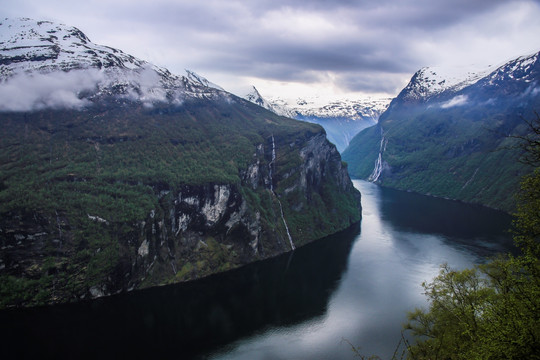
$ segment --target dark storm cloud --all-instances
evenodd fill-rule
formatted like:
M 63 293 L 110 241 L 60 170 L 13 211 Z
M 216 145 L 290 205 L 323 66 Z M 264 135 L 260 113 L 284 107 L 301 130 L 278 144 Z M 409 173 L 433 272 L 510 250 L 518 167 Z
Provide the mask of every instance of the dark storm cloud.
M 82 28 L 93 41 L 119 48 L 179 73 L 184 67 L 206 74 L 226 73 L 231 76 L 256 78 L 279 81 L 315 82 L 333 78 L 334 84 L 356 91 L 387 91 L 419 68 L 444 60 L 480 52 L 479 46 L 501 47 L 515 43 L 520 31 L 529 32 L 534 28 L 534 15 L 540 13 L 538 1 L 528 0 L 398 0 L 363 1 L 345 0 L 328 1 L 322 0 L 255 0 L 251 1 L 229 0 L 183 1 L 179 0 L 129 1 L 88 0 L 80 3 L 51 0 L 45 3 L 35 0 L 6 0 L 6 16 L 21 16 L 17 9 L 23 9 L 28 17 L 51 18 Z M 519 9 L 516 19 L 507 13 L 511 9 Z
M 341 83 L 349 84 L 348 89 L 372 91 L 379 90 L 384 91 L 392 87 L 369 74 L 399 74 L 415 72 L 420 66 L 431 65 L 421 58 L 425 55 L 416 52 L 412 44 L 449 27 L 464 23 L 511 1 L 451 1 L 415 0 L 409 1 L 280 1 L 227 2 L 226 6 L 214 2 L 210 4 L 203 3 L 197 8 L 175 5 L 175 10 L 168 12 L 181 14 L 181 26 L 188 35 L 191 29 L 197 28 L 196 40 L 207 44 L 211 51 L 202 54 L 201 64 L 206 68 L 218 66 L 240 75 L 246 75 L 246 69 L 251 76 L 283 81 L 317 81 L 317 72 L 332 72 L 362 78 Z

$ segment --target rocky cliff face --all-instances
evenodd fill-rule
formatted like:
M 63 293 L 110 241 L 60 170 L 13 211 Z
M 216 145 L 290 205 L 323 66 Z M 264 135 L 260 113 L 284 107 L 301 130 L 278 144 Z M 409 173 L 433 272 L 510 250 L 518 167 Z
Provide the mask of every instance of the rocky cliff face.
M 239 182 L 212 182 L 174 186 L 166 182 L 153 182 L 145 185 L 154 200 L 144 216 L 125 221 L 116 220 L 93 209 L 82 209 L 82 216 L 70 209 L 46 210 L 28 206 L 17 206 L 0 217 L 0 274 L 3 305 L 27 305 L 71 301 L 83 298 L 93 298 L 146 287 L 195 279 L 292 250 L 309 242 L 346 228 L 360 219 L 360 195 L 354 188 L 338 152 L 327 140 L 321 128 L 314 132 L 290 133 L 277 128 L 277 132 L 269 134 L 253 146 L 249 161 L 238 172 Z M 61 180 L 75 186 L 86 186 L 93 179 L 69 174 Z M 113 141 L 111 148 L 127 141 L 120 137 Z
M 286 144 L 286 151 L 297 152 L 300 160 L 298 165 L 286 170 L 279 164 L 272 163 L 272 146 L 276 147 L 277 156 L 286 156 L 278 146 L 283 144 L 275 139 L 273 143 L 259 144 L 253 156 L 253 162 L 241 172 L 242 184 L 211 184 L 199 186 L 184 186 L 176 193 L 161 192 L 160 208 L 157 212 L 152 211 L 147 219 L 140 223 L 142 233 L 141 242 L 131 248 L 132 268 L 136 270 L 126 287 L 142 282 L 143 286 L 165 282 L 192 279 L 293 250 L 313 240 L 345 228 L 359 220 L 359 214 L 352 209 L 360 207 L 360 196 L 353 186 L 335 147 L 328 142 L 323 134 L 319 134 L 300 144 Z M 333 201 L 344 200 L 344 204 L 337 204 L 331 209 L 326 209 L 323 200 L 320 204 L 312 198 L 320 199 L 329 186 L 337 193 L 351 195 L 351 200 L 334 197 Z M 332 226 L 298 223 L 303 218 L 308 221 L 332 222 Z M 312 210 L 321 211 L 328 220 L 309 217 Z M 351 206 L 350 212 L 340 210 L 339 206 Z M 333 212 L 343 219 L 334 219 L 327 213 Z M 309 209 L 322 204 L 322 208 Z

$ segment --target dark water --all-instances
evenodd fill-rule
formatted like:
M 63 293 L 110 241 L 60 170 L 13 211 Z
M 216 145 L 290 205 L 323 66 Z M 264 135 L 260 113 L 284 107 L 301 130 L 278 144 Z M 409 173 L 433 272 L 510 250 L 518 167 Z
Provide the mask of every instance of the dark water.
M 343 339 L 361 347 L 364 354 L 376 354 L 389 359 L 400 338 L 401 323 L 405 321 L 406 311 L 423 304 L 421 282 L 435 277 L 441 263 L 446 262 L 459 269 L 484 260 L 486 256 L 511 249 L 511 238 L 506 232 L 511 220 L 506 214 L 479 207 L 381 188 L 366 182 L 356 181 L 355 185 L 362 191 L 363 220 L 358 226 L 280 257 L 191 283 L 152 289 L 74 305 L 0 312 L 0 358 L 42 357 L 46 354 L 61 358 L 82 358 L 269 359 L 353 359 L 350 347 Z

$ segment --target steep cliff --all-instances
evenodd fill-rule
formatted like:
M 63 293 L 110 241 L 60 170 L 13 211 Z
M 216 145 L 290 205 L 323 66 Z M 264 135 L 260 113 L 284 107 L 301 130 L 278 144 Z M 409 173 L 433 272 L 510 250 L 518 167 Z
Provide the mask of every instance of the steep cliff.
M 335 147 L 328 143 L 321 127 L 281 117 L 234 95 L 191 71 L 178 75 L 110 47 L 95 44 L 77 28 L 51 22 L 26 19 L 5 19 L 0 22 L 0 173 L 0 307 L 56 303 L 103 296 L 125 291 L 198 278 L 282 253 L 347 227 L 360 219 L 359 192 L 354 189 Z
M 129 102 L 114 106 L 98 103 L 82 111 L 55 110 L 0 113 L 0 124 L 7 131 L 1 140 L 0 219 L 0 298 L 3 306 L 54 303 L 102 296 L 130 290 L 199 278 L 282 253 L 350 226 L 360 219 L 359 192 L 354 189 L 336 148 L 328 142 L 321 127 L 281 117 L 233 96 L 217 100 L 189 100 L 178 106 L 145 107 L 142 103 Z

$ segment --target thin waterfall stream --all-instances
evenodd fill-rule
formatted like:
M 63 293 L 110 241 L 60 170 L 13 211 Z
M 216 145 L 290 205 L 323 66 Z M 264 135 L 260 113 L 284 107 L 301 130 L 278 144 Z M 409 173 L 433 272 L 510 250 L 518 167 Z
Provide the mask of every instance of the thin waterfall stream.
M 273 186 L 273 182 L 272 173 L 274 162 L 275 164 L 276 155 L 275 140 L 273 135 L 273 133 L 271 137 L 272 139 L 272 158 L 270 163 L 269 164 L 269 172 L 270 186 L 270 190 L 275 197 L 279 204 L 281 217 L 285 227 L 286 231 L 291 247 L 292 250 L 295 250 L 296 248 L 293 242 L 292 237 L 290 234 L 289 228 L 284 216 L 284 214 L 282 204 L 274 190 Z
M 382 172 L 383 167 L 382 158 L 383 153 L 386 149 L 386 146 L 388 141 L 389 140 L 384 137 L 382 126 L 381 129 L 381 138 L 380 149 L 377 160 L 375 162 L 375 166 L 373 171 L 371 175 L 369 176 L 368 181 L 372 182 L 376 182 L 379 178 Z

